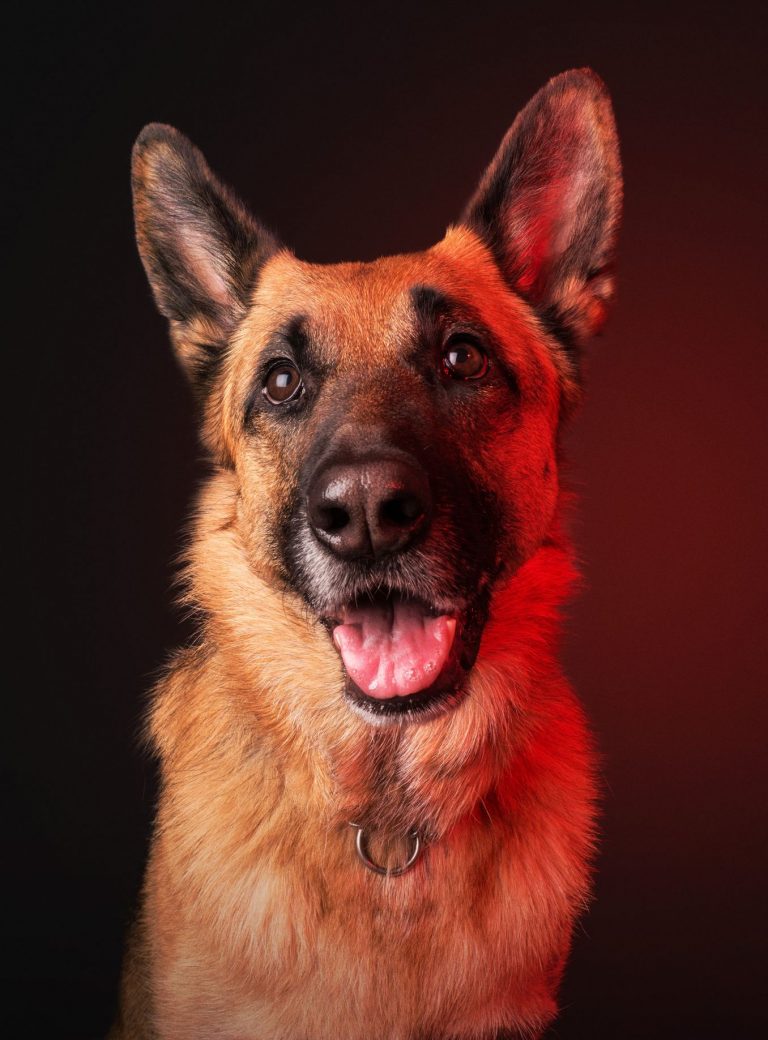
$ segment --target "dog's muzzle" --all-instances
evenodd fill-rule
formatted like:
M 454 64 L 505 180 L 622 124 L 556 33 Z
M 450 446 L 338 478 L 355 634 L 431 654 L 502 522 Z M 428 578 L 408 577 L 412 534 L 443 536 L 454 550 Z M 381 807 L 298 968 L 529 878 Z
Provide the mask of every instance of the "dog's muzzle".
M 307 599 L 328 630 L 343 665 L 347 699 L 367 716 L 430 716 L 458 701 L 476 656 L 485 616 L 485 597 L 464 557 L 457 554 L 456 528 L 449 503 L 457 500 L 440 485 L 436 496 L 426 469 L 412 452 L 391 442 L 375 446 L 362 437 L 359 446 L 331 437 L 320 460 L 308 459 L 292 527 L 291 558 L 295 574 Z

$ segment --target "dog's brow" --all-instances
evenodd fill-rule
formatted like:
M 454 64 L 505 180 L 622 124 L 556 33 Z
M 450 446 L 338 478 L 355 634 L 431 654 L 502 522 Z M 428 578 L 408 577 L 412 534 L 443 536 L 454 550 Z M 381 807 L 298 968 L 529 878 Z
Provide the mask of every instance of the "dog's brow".
M 415 361 L 425 345 L 434 345 L 453 326 L 481 337 L 494 352 L 498 368 L 514 393 L 518 393 L 518 383 L 513 369 L 508 360 L 503 342 L 493 332 L 484 321 L 478 310 L 470 303 L 452 296 L 432 286 L 422 284 L 412 287 L 410 292 L 412 307 L 415 313 L 418 332 L 416 345 L 410 357 Z
M 288 342 L 294 352 L 297 361 L 302 361 L 307 350 L 308 338 L 307 334 L 306 319 L 304 315 L 296 315 L 287 322 L 282 331 L 282 335 Z
M 452 296 L 432 286 L 422 284 L 412 287 L 410 291 L 411 303 L 415 316 L 421 339 L 428 342 L 434 341 L 445 327 L 451 324 L 468 325 L 473 330 L 491 340 L 495 339 L 477 309 L 470 303 Z
M 426 285 L 417 285 L 412 288 L 410 293 L 413 310 L 422 329 L 427 332 L 437 331 L 442 324 L 449 320 L 469 323 L 480 329 L 485 328 L 485 323 L 477 310 L 469 303 L 451 296 L 440 289 Z
M 427 285 L 417 285 L 412 288 L 410 293 L 413 310 L 421 325 L 425 328 L 434 328 L 442 318 L 455 313 L 456 307 L 456 302 L 440 290 Z
M 321 367 L 319 358 L 313 344 L 306 316 L 301 314 L 289 318 L 272 338 L 272 342 L 276 345 L 287 343 L 290 347 L 295 361 L 299 368 L 316 368 Z

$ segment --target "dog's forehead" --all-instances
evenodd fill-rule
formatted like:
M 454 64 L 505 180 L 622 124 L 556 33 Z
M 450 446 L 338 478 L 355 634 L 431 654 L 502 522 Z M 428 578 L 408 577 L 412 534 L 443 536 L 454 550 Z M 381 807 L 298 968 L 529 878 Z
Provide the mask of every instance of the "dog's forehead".
M 451 228 L 442 241 L 423 252 L 385 257 L 371 262 L 330 264 L 314 264 L 301 261 L 288 252 L 279 253 L 265 266 L 241 332 L 242 341 L 255 348 L 299 320 L 315 349 L 329 364 L 351 366 L 385 360 L 400 353 L 413 336 L 424 315 L 424 299 L 443 299 L 474 315 L 505 342 L 506 347 L 521 360 L 541 336 L 526 305 L 507 289 L 487 249 L 471 231 Z

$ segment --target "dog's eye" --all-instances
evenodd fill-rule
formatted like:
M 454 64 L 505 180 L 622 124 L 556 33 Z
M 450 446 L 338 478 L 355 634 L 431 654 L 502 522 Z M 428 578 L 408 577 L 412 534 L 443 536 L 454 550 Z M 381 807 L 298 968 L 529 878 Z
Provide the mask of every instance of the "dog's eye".
M 273 366 L 266 375 L 263 387 L 263 393 L 265 397 L 271 404 L 276 405 L 284 404 L 298 395 L 301 391 L 303 385 L 300 373 L 292 363 L 283 361 Z
M 468 340 L 458 339 L 447 345 L 443 352 L 442 361 L 444 369 L 448 375 L 455 379 L 462 380 L 478 379 L 485 375 L 488 369 L 488 357 L 480 347 Z

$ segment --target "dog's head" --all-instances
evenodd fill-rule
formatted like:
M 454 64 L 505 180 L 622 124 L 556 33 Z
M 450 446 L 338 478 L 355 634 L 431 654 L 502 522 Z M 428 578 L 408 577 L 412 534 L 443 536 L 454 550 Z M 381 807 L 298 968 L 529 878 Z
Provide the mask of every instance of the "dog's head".
M 557 440 L 560 418 L 578 393 L 578 347 L 601 325 L 612 290 L 611 266 L 621 198 L 619 159 L 610 102 L 601 81 L 589 71 L 573 71 L 553 79 L 518 116 L 459 221 L 436 246 L 424 252 L 357 264 L 318 265 L 301 262 L 253 219 L 211 172 L 196 147 L 169 126 L 151 125 L 142 132 L 134 150 L 133 179 L 139 247 L 159 309 L 170 321 L 173 342 L 201 400 L 204 440 L 218 468 L 229 470 L 237 490 L 236 533 L 254 573 L 302 601 L 342 661 L 347 701 L 370 720 L 429 718 L 461 702 L 499 583 L 532 557 L 550 536 L 559 498 Z

